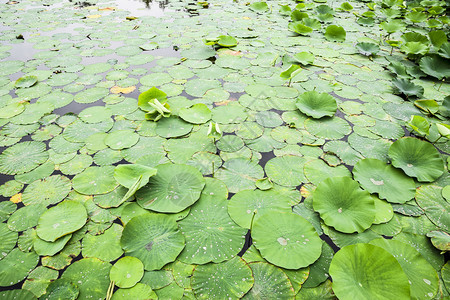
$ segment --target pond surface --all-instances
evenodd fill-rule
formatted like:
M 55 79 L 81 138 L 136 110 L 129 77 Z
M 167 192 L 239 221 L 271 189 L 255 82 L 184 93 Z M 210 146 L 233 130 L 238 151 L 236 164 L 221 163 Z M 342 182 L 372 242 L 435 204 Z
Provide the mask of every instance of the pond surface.
M 449 266 L 444 252 L 448 250 L 450 222 L 448 216 L 450 181 L 448 172 L 450 97 L 449 73 L 443 66 L 448 65 L 448 22 L 442 1 L 411 2 L 405 9 L 386 0 L 374 7 L 357 1 L 276 1 L 247 3 L 234 1 L 140 1 L 136 0 L 44 1 L 1 1 L 0 7 L 0 238 L 0 297 L 45 298 L 64 290 L 66 299 L 137 299 L 217 299 L 251 297 L 300 299 L 348 297 L 346 288 L 359 298 L 383 297 L 385 292 L 400 298 L 435 299 L 448 295 Z M 364 274 L 371 287 L 361 287 L 353 274 Z M 408 265 L 397 257 L 407 257 Z

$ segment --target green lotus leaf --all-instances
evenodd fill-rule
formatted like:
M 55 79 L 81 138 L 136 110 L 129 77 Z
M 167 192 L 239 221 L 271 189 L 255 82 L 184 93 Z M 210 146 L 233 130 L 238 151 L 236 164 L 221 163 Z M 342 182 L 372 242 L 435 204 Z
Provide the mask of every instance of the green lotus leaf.
M 275 190 L 262 191 L 260 190 L 244 190 L 235 194 L 228 203 L 228 212 L 231 218 L 241 227 L 250 229 L 254 215 L 261 215 L 268 211 L 285 212 L 291 212 L 292 199 L 282 194 Z
M 308 266 L 318 259 L 322 250 L 322 242 L 313 226 L 301 216 L 292 213 L 274 212 L 267 212 L 264 214 L 255 217 L 251 231 L 253 242 L 256 247 L 267 261 L 277 266 L 288 269 L 297 269 Z
M 314 55 L 309 52 L 299 52 L 293 56 L 294 60 L 295 60 L 301 64 L 304 65 L 308 65 L 313 64 L 314 60 Z
M 398 78 L 392 80 L 392 84 L 393 83 L 397 93 L 406 95 L 408 97 L 413 96 L 420 97 L 422 96 L 424 92 L 424 88 L 422 86 L 414 84 L 414 83 L 409 80 Z
M 407 277 L 398 261 L 387 251 L 380 247 L 368 244 L 356 244 L 341 248 L 335 255 L 331 263 L 329 272 L 333 280 L 333 290 L 337 297 L 341 299 L 393 299 L 410 299 L 410 285 Z
M 125 256 L 117 261 L 112 267 L 110 271 L 110 280 L 116 285 L 121 288 L 130 288 L 136 285 L 136 283 L 140 281 L 144 274 L 144 266 L 142 262 L 138 259 L 134 257 L 130 256 Z
M 375 218 L 375 206 L 374 201 L 368 192 L 360 189 L 358 183 L 349 177 L 330 177 L 321 182 L 313 193 L 313 206 L 315 211 L 319 212 L 321 218 L 328 226 L 332 226 L 337 230 L 345 233 L 362 232 L 371 226 Z
M 289 68 L 280 73 L 280 77 L 285 80 L 291 80 L 298 74 L 302 71 L 301 67 L 297 65 L 291 65 Z
M 444 100 L 439 108 L 439 112 L 442 116 L 449 117 L 450 117 L 450 96 L 448 96 L 444 98 Z
M 407 176 L 400 170 L 393 167 L 377 159 L 367 158 L 359 161 L 354 167 L 353 172 L 355 179 L 360 183 L 363 188 L 371 193 L 377 193 L 381 199 L 385 199 L 390 202 L 395 203 L 405 203 L 413 198 L 415 194 L 415 184 L 413 179 Z
M 218 37 L 218 39 L 217 44 L 222 47 L 233 47 L 237 45 L 238 43 L 236 39 L 234 37 L 226 35 L 222 35 Z
M 105 297 L 110 283 L 109 280 L 109 274 L 111 266 L 108 262 L 103 262 L 96 258 L 83 258 L 83 259 L 76 261 L 67 268 L 62 275 L 61 278 L 67 280 L 79 288 L 79 295 L 77 299 L 87 299 L 91 298 L 100 299 Z M 66 289 L 69 287 L 65 286 L 63 287 Z M 61 286 L 57 287 L 61 289 Z
M 37 235 L 42 239 L 46 241 L 53 242 L 57 239 L 63 236 L 76 231 L 82 227 L 86 223 L 87 215 L 84 205 L 78 202 L 69 200 L 66 200 L 47 210 L 40 216 L 38 224 L 36 228 Z
M 345 41 L 346 37 L 346 32 L 343 27 L 335 25 L 330 25 L 326 28 L 325 33 L 325 38 L 330 41 L 342 42 Z
M 306 280 L 302 285 L 302 289 L 307 288 L 315 287 L 325 281 L 329 278 L 329 267 L 331 262 L 334 255 L 334 250 L 326 243 L 322 243 L 322 252 L 318 260 L 316 260 L 313 264 L 309 266 L 309 272 L 308 276 Z M 286 270 L 289 272 L 291 270 Z
M 444 42 L 446 43 L 442 44 L 438 52 L 438 55 L 444 58 L 450 59 L 450 42 Z
M 0 292 L 0 298 L 6 300 L 35 300 L 37 299 L 35 295 L 31 292 L 25 289 L 15 289 L 11 290 L 8 290 Z
M 269 10 L 269 7 L 267 3 L 265 2 L 254 2 L 249 5 L 250 9 L 256 12 L 263 13 L 261 12 L 265 12 Z
M 121 239 L 121 245 L 127 255 L 136 257 L 143 262 L 145 270 L 159 270 L 166 264 L 175 260 L 185 246 L 185 238 L 178 228 L 178 226 L 174 218 L 170 216 L 162 214 L 145 214 L 132 218 L 125 226 Z
M 69 280 L 65 279 L 57 279 L 49 284 L 46 290 L 45 294 L 44 299 L 53 300 L 64 299 L 73 300 L 77 299 L 80 292 L 77 286 Z
M 407 19 L 414 23 L 419 23 L 425 21 L 428 17 L 426 13 L 417 11 L 413 11 L 411 12 L 406 14 L 405 17 Z
M 313 30 L 311 27 L 305 25 L 303 22 L 300 21 L 297 21 L 289 23 L 288 28 L 290 30 L 298 34 L 306 36 L 310 34 Z
M 418 181 L 423 182 L 432 182 L 441 176 L 444 171 L 444 163 L 437 149 L 431 144 L 425 141 L 410 137 L 405 137 L 394 142 L 390 147 L 388 153 L 394 167 L 402 169 L 408 176 L 417 178 Z
M 345 2 L 341 4 L 340 9 L 344 11 L 349 11 L 353 10 L 353 6 L 347 2 Z
M 441 231 L 432 231 L 426 234 L 431 240 L 432 244 L 438 249 L 442 251 L 450 251 L 450 236 L 447 232 Z
M 427 119 L 423 118 L 422 116 L 412 115 L 410 121 L 406 123 L 407 127 L 412 129 L 410 131 L 419 136 L 425 136 L 429 134 L 430 124 Z
M 84 171 L 74 177 L 72 181 L 74 189 L 78 192 L 82 194 L 88 195 L 97 194 L 105 194 L 112 191 L 116 188 L 118 184 L 114 178 L 114 171 L 115 167 L 111 166 L 105 166 L 101 167 L 89 167 Z
M 34 252 L 30 252 L 26 253 L 21 251 L 17 248 L 16 248 L 11 251 L 4 257 L 0 261 L 0 287 L 7 287 L 12 286 L 20 282 L 27 277 L 30 271 L 34 269 L 38 263 L 40 257 Z
M 0 246 L 0 259 L 7 255 L 16 245 L 17 240 L 18 236 L 17 232 L 11 231 L 5 223 L 0 223 L 0 241 L 1 239 L 2 243 Z
M 396 258 L 408 278 L 410 285 L 411 299 L 420 299 L 433 298 L 437 293 L 439 285 L 439 280 L 437 272 L 430 263 L 426 261 L 418 251 L 409 245 L 396 240 L 389 240 L 381 238 L 370 241 L 370 244 L 380 247 L 387 251 Z
M 205 123 L 211 119 L 211 111 L 206 105 L 202 103 L 197 103 L 199 104 L 195 104 L 189 108 L 184 108 L 180 110 L 179 115 L 184 121 L 194 124 L 203 124 Z
M 297 108 L 303 113 L 317 119 L 327 116 L 332 117 L 336 112 L 337 108 L 336 99 L 327 93 L 321 93 L 314 91 L 309 91 L 311 92 L 306 92 L 299 96 L 296 102 Z
M 138 107 L 147 112 L 155 110 L 155 108 L 149 104 L 153 99 L 157 99 L 160 103 L 165 103 L 167 100 L 167 94 L 155 87 L 153 87 L 148 90 L 140 94 L 138 98 Z
M 123 231 L 123 227 L 117 224 L 112 224 L 112 226 L 104 231 L 102 234 L 95 235 L 87 234 L 83 237 L 82 242 L 82 253 L 83 257 L 94 257 L 102 260 L 103 261 L 112 261 L 118 259 L 123 253 L 120 243 L 120 239 Z
M 291 299 L 295 296 L 293 287 L 289 279 L 281 269 L 265 262 L 255 262 L 249 264 L 253 274 L 254 280 L 254 284 L 250 291 L 241 299 Z
M 316 287 L 310 288 L 304 287 L 297 293 L 296 298 L 296 299 L 303 300 L 332 300 L 336 299 L 332 289 L 331 283 L 328 279 L 325 282 L 321 284 Z
M 437 186 L 431 185 L 426 186 L 422 186 L 418 188 L 416 194 L 415 198 L 417 203 L 423 210 L 428 218 L 437 226 L 443 229 L 447 232 L 450 232 L 450 216 L 448 212 L 450 208 L 450 203 L 446 201 L 442 195 L 442 188 Z
M 427 37 L 417 32 L 408 32 L 401 35 L 401 39 L 406 43 L 411 42 L 419 42 L 425 45 L 427 45 L 429 42 Z
M 222 167 L 216 172 L 215 177 L 216 178 L 223 181 L 226 185 L 229 191 L 233 193 L 237 193 L 241 190 L 250 189 L 254 189 L 256 180 L 264 178 L 264 172 L 261 166 L 257 163 L 245 158 L 239 157 L 237 158 L 232 158 L 226 161 Z
M 150 177 L 155 175 L 158 171 L 154 168 L 153 168 L 138 164 L 127 164 L 125 165 L 119 165 L 115 167 L 114 174 L 114 178 L 123 186 L 129 189 L 129 190 L 123 197 L 121 202 L 126 200 L 132 196 L 138 190 L 144 186 L 148 183 Z
M 107 146 L 114 150 L 119 150 L 132 147 L 133 146 L 139 141 L 139 135 L 133 131 L 131 130 L 119 130 L 111 132 L 105 137 L 104 142 Z
M 239 257 L 237 257 L 228 261 L 216 264 L 212 264 L 200 265 L 196 267 L 193 273 L 191 281 L 192 288 L 197 299 L 230 299 L 240 299 L 251 289 L 254 283 L 254 279 L 250 267 Z
M 146 209 L 149 209 L 160 212 L 168 212 L 175 213 L 180 212 L 194 203 L 200 198 L 200 194 L 205 185 L 205 181 L 200 172 L 195 167 L 179 164 L 165 164 L 157 166 L 157 174 L 151 177 L 147 185 L 140 189 L 136 194 L 136 198 L 139 205 Z
M 429 75 L 438 79 L 438 80 L 442 80 L 444 78 L 449 78 L 450 76 L 450 61 L 447 59 L 442 58 L 438 56 L 427 56 L 421 58 L 419 63 L 421 71 L 422 71 L 428 75 Z
M 406 28 L 405 23 L 401 20 L 396 19 L 392 20 L 388 21 L 390 22 L 383 21 L 385 22 L 381 22 L 379 26 L 388 33 L 390 34 L 395 32 L 404 30 Z
M 312 159 L 305 164 L 303 168 L 307 181 L 308 181 L 317 186 L 325 179 L 331 177 L 351 176 L 351 174 L 345 166 L 341 165 L 333 167 L 329 166 L 327 163 L 320 159 Z
M 321 28 L 321 24 L 317 19 L 313 18 L 306 18 L 302 19 L 303 24 L 313 29 L 313 30 L 317 30 Z
M 266 173 L 269 178 L 274 182 L 282 186 L 295 187 L 307 181 L 305 176 L 303 172 L 303 166 L 306 161 L 304 158 L 298 156 L 286 155 L 273 158 L 266 163 L 265 168 Z
M 36 168 L 47 160 L 49 156 L 48 152 L 45 151 L 46 147 L 45 143 L 34 141 L 25 141 L 12 146 L 3 151 L 0 155 L 0 171 L 1 173 L 10 175 L 23 174 L 32 170 Z
M 291 19 L 293 22 L 300 21 L 305 18 L 308 18 L 308 14 L 304 12 L 298 11 L 300 10 L 295 9 L 290 15 Z
M 290 15 L 292 10 L 291 9 L 289 6 L 290 5 L 283 5 L 279 4 L 280 7 L 279 10 L 280 15 L 286 16 Z
M 16 80 L 14 86 L 17 88 L 26 88 L 30 87 L 34 85 L 38 82 L 38 78 L 37 77 L 32 75 L 27 75 L 29 76 L 23 76 Z
M 440 135 L 448 139 L 450 139 L 450 125 L 443 123 L 436 123 L 436 126 Z
M 158 298 L 157 294 L 153 291 L 151 287 L 145 284 L 139 283 L 136 284 L 136 285 L 131 288 L 121 289 L 119 289 L 112 295 L 111 300 L 118 300 L 139 299 L 150 299 L 148 300 L 158 299 Z
M 219 196 L 202 195 L 200 199 L 192 207 L 188 216 L 179 222 L 180 229 L 186 239 L 186 246 L 179 256 L 179 260 L 185 263 L 194 264 L 204 264 L 210 262 L 218 263 L 232 258 L 236 256 L 242 248 L 247 230 L 236 225 L 227 213 L 227 204 L 228 200 Z M 225 248 L 220 245 L 227 245 Z
M 58 203 L 64 199 L 68 195 L 71 190 L 71 185 L 70 181 L 67 177 L 58 175 L 53 175 L 40 180 L 33 181 L 32 183 L 27 186 L 22 195 L 22 201 L 25 205 L 38 204 L 42 204 L 45 206 Z
M 408 42 L 404 44 L 403 44 L 400 49 L 402 51 L 409 55 L 423 55 L 427 53 L 428 53 L 429 50 L 427 46 L 420 42 Z
M 46 241 L 42 239 L 35 235 L 34 230 L 33 231 L 33 236 L 34 240 L 33 245 L 34 250 L 38 255 L 43 256 L 52 256 L 61 251 L 65 246 L 72 236 L 72 234 L 69 234 L 57 239 L 53 242 Z
M 434 115 L 435 114 L 439 111 L 439 104 L 435 101 L 437 100 L 416 100 L 413 105 L 424 111 L 425 113 Z
M 376 54 L 380 49 L 379 46 L 373 43 L 367 42 L 360 42 L 356 44 L 356 48 L 360 54 L 367 56 L 372 56 Z
M 193 125 L 177 117 L 173 116 L 172 117 L 164 118 L 159 121 L 158 122 L 155 130 L 158 135 L 164 138 L 180 137 L 185 135 L 192 131 Z

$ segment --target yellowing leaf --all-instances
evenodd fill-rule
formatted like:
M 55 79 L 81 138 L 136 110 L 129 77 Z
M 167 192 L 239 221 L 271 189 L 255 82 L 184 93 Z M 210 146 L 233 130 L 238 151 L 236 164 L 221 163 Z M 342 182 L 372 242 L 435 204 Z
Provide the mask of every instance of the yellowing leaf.
M 87 18 L 92 19 L 99 18 L 102 16 L 98 14 L 94 15 L 88 15 Z
M 22 193 L 17 193 L 19 194 L 16 194 L 10 198 L 10 201 L 14 203 L 17 203 L 22 202 Z
M 134 86 L 127 87 L 123 88 L 118 86 L 113 86 L 110 90 L 111 93 L 116 94 L 122 93 L 123 94 L 128 94 L 134 91 L 137 88 Z

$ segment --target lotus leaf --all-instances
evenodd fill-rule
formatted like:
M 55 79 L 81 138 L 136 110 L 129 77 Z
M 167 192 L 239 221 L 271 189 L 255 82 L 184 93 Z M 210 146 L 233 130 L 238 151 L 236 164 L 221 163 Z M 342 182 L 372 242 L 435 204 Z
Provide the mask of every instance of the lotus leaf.
M 439 55 L 444 58 L 450 59 L 450 42 L 445 42 L 445 43 L 441 45 L 440 50 L 438 52 Z
M 409 177 L 416 177 L 419 182 L 432 182 L 442 175 L 444 171 L 444 166 L 443 161 L 439 153 L 433 145 L 425 141 L 410 137 L 406 137 L 398 140 L 391 145 L 388 153 L 394 167 L 401 168 Z
M 383 21 L 385 22 L 381 22 L 379 26 L 389 34 L 405 29 L 405 25 L 403 21 L 398 19 L 393 19 L 395 20 L 389 20 L 389 22 Z
M 309 52 L 307 52 L 303 51 L 305 52 L 300 52 L 296 54 L 293 56 L 294 60 L 295 60 L 303 65 L 308 65 L 313 64 L 314 60 L 314 55 Z
M 108 262 L 103 262 L 96 258 L 84 258 L 71 264 L 64 272 L 61 278 L 67 280 L 79 288 L 79 295 L 77 299 L 99 298 L 103 298 L 106 294 L 109 284 L 109 274 L 111 266 Z M 67 285 L 63 285 L 64 289 L 70 288 Z
M 442 251 L 450 251 L 450 236 L 447 232 L 441 231 L 432 231 L 426 234 L 431 240 L 432 244 L 438 249 Z
M 218 37 L 218 39 L 217 44 L 222 47 L 233 47 L 237 45 L 237 41 L 234 37 L 225 35 L 222 35 Z
M 309 288 L 303 287 L 296 296 L 296 299 L 305 300 L 331 300 L 336 299 L 336 298 L 332 290 L 331 284 L 332 283 L 328 280 L 318 286 L 313 288 Z
M 437 292 L 439 284 L 439 280 L 438 275 L 434 268 L 426 261 L 418 251 L 411 246 L 400 241 L 383 239 L 379 239 L 371 240 L 370 244 L 380 247 L 387 251 L 396 258 L 408 278 L 410 285 L 411 299 L 420 299 L 433 298 Z
M 138 104 L 141 109 L 148 112 L 154 110 L 154 107 L 149 104 L 153 99 L 157 99 L 159 102 L 164 103 L 167 101 L 167 94 L 155 87 L 153 87 L 148 90 L 140 94 L 138 100 Z
M 356 47 L 359 53 L 366 56 L 372 56 L 376 54 L 379 50 L 380 49 L 379 46 L 373 43 L 365 42 L 360 42 L 356 44 Z
M 180 110 L 179 115 L 184 121 L 194 124 L 203 124 L 210 120 L 211 118 L 211 112 L 209 108 L 204 104 L 202 103 L 198 103 L 189 108 L 184 108 Z
M 426 56 L 421 58 L 419 63 L 421 71 L 422 71 L 428 75 L 429 75 L 438 79 L 438 80 L 442 80 L 444 78 L 449 78 L 450 76 L 450 63 L 448 59 L 442 58 L 438 56 Z
M 239 256 L 233 259 L 222 263 L 214 264 L 199 265 L 195 269 L 191 280 L 192 288 L 197 299 L 210 299 L 214 298 L 221 299 L 240 299 L 251 289 L 254 283 L 254 279 L 250 268 Z
M 355 179 L 360 183 L 363 188 L 371 193 L 377 193 L 379 197 L 393 203 L 405 203 L 413 198 L 415 194 L 415 184 L 412 178 L 406 176 L 403 172 L 377 159 L 368 158 L 359 161 L 354 167 L 353 172 Z
M 279 298 L 287 299 L 295 297 L 293 286 L 284 272 L 280 269 L 270 264 L 263 262 L 256 262 L 248 264 L 251 267 L 254 279 L 254 284 L 250 291 L 241 299 L 281 299 Z
M 288 197 L 274 190 L 263 191 L 259 190 L 244 190 L 235 194 L 228 203 L 228 212 L 232 219 L 239 225 L 244 228 L 251 228 L 252 221 L 255 215 L 261 215 L 268 211 L 285 212 L 290 212 L 291 210 L 292 200 Z
M 57 279 L 49 284 L 46 290 L 46 291 L 44 298 L 50 300 L 65 299 L 72 300 L 78 299 L 77 298 L 80 292 L 78 288 L 75 284 L 68 280 L 64 279 Z
M 415 196 L 417 204 L 422 208 L 429 219 L 437 226 L 450 233 L 450 217 L 448 213 L 447 213 L 450 208 L 450 204 L 443 198 L 442 193 L 442 188 L 437 186 L 431 185 L 426 186 L 422 186 L 418 188 Z
M 138 164 L 128 164 L 126 165 L 119 165 L 115 167 L 114 174 L 114 178 L 123 186 L 129 189 L 129 190 L 123 197 L 121 202 L 126 200 L 132 196 L 138 190 L 144 186 L 148 183 L 150 177 L 155 175 L 158 171 L 154 168 L 153 168 Z
M 2 242 L 0 246 L 0 260 L 10 252 L 16 245 L 17 239 L 18 239 L 18 235 L 17 233 L 10 230 L 5 223 L 0 223 L 0 238 Z
M 297 21 L 289 23 L 288 27 L 289 29 L 290 30 L 298 34 L 306 36 L 310 34 L 313 30 L 311 27 L 305 25 L 303 22 L 299 21 Z
M 117 261 L 113 266 L 110 271 L 110 277 L 111 281 L 115 283 L 118 287 L 123 288 L 130 288 L 136 285 L 137 282 L 139 282 L 144 274 L 144 266 L 142 262 L 138 259 L 134 257 L 130 256 L 125 256 Z
M 400 79 L 399 78 L 392 80 L 392 81 L 396 89 L 397 93 L 406 95 L 408 97 L 412 96 L 421 97 L 424 92 L 424 88 L 421 86 L 417 85 L 410 81 L 405 79 Z
M 152 290 L 150 286 L 141 283 L 137 283 L 134 287 L 125 289 L 118 289 L 112 296 L 111 300 L 118 300 L 139 299 L 158 299 L 158 297 L 156 293 Z
M 158 135 L 162 137 L 167 138 L 178 137 L 183 136 L 192 131 L 193 125 L 188 123 L 181 119 L 177 117 L 171 116 L 173 117 L 164 118 L 159 121 L 158 122 L 155 130 Z
M 256 12 L 265 12 L 269 10 L 269 8 L 266 2 L 254 2 L 249 5 L 250 9 Z
M 25 141 L 12 146 L 3 151 L 0 155 L 0 171 L 1 173 L 10 175 L 23 174 L 32 170 L 36 168 L 43 163 L 48 160 L 49 154 L 45 151 L 46 147 L 44 143 L 35 141 Z
M 14 285 L 20 282 L 27 277 L 28 273 L 35 268 L 39 260 L 39 256 L 34 252 L 30 252 L 26 253 L 21 251 L 17 248 L 16 248 L 11 251 L 4 257 L 0 261 L 0 287 L 6 287 Z
M 30 87 L 34 85 L 38 82 L 38 78 L 37 77 L 32 75 L 27 75 L 29 76 L 23 76 L 16 80 L 14 86 L 17 88 L 26 88 Z
M 8 290 L 0 292 L 0 296 L 2 299 L 9 300 L 35 300 L 37 299 L 35 295 L 31 292 L 25 289 L 11 289 L 13 290 Z
M 362 232 L 371 226 L 375 218 L 375 208 L 374 201 L 368 192 L 360 189 L 357 182 L 348 177 L 330 177 L 321 182 L 313 194 L 313 206 L 315 211 L 319 212 L 321 218 L 328 226 L 332 226 L 337 230 L 345 233 Z
M 239 157 L 237 158 L 232 158 L 226 161 L 221 169 L 218 170 L 215 175 L 216 178 L 222 180 L 226 184 L 229 191 L 233 193 L 239 192 L 240 190 L 251 189 L 255 188 L 255 184 L 256 180 L 264 178 L 264 172 L 261 166 L 255 162 L 245 158 Z
M 180 212 L 194 203 L 198 200 L 205 185 L 205 181 L 200 172 L 195 167 L 179 164 L 165 164 L 157 166 L 157 174 L 151 177 L 148 184 L 139 190 L 136 195 L 137 201 L 142 207 L 156 211 L 163 212 L 169 212 L 173 213 Z
M 40 216 L 36 230 L 38 236 L 45 241 L 53 242 L 57 239 L 63 236 L 76 231 L 82 227 L 86 223 L 87 215 L 84 205 L 78 202 L 69 200 L 65 200 L 59 204 L 47 210 Z
M 102 167 L 89 167 L 84 171 L 74 177 L 72 181 L 74 189 L 79 193 L 88 195 L 93 194 L 105 194 L 114 190 L 118 185 L 116 181 L 113 176 L 115 167 L 111 166 L 106 166 Z
M 416 134 L 416 135 L 421 136 L 425 136 L 429 134 L 430 124 L 427 119 L 424 118 L 420 116 L 415 115 L 411 116 L 411 117 L 410 121 L 406 123 L 408 127 L 412 129 L 410 130 Z
M 336 253 L 331 263 L 329 272 L 333 280 L 333 290 L 337 297 L 341 299 L 351 299 L 355 298 L 362 299 L 384 299 L 388 298 L 403 299 L 410 299 L 410 285 L 407 277 L 398 261 L 387 251 L 380 247 L 368 244 L 356 244 L 344 247 Z
M 322 242 L 313 226 L 306 220 L 302 217 L 296 214 L 279 212 L 267 212 L 256 217 L 251 230 L 254 245 L 265 259 L 274 265 L 288 269 L 297 269 L 308 266 L 318 259 L 322 250 Z
M 267 175 L 272 181 L 283 186 L 288 186 L 293 187 L 298 186 L 302 183 L 306 182 L 306 178 L 303 172 L 303 164 L 305 163 L 305 159 L 297 156 L 280 156 L 272 159 L 267 162 L 265 168 Z
M 326 28 L 325 33 L 325 38 L 330 41 L 342 42 L 345 41 L 346 37 L 346 32 L 343 27 L 335 25 L 330 25 Z
M 112 224 L 112 226 L 104 231 L 103 233 L 98 235 L 86 234 L 82 240 L 82 251 L 83 257 L 94 257 L 102 260 L 103 261 L 112 261 L 118 259 L 123 253 L 120 243 L 120 239 L 123 231 L 123 227 L 117 224 Z
M 317 119 L 327 116 L 332 117 L 336 113 L 337 107 L 336 100 L 332 96 L 327 93 L 319 93 L 315 91 L 311 91 L 303 93 L 297 100 L 296 103 L 297 108 L 303 113 Z
M 61 251 L 65 246 L 72 236 L 72 234 L 69 234 L 57 239 L 53 242 L 50 242 L 43 240 L 37 236 L 34 230 L 31 231 L 33 231 L 32 236 L 34 241 L 33 242 L 33 246 L 34 250 L 38 255 L 43 256 L 52 256 Z
M 139 259 L 143 262 L 145 270 L 159 270 L 166 264 L 175 260 L 185 246 L 185 239 L 180 231 L 174 218 L 170 216 L 162 214 L 144 214 L 133 218 L 126 224 L 121 237 L 121 245 L 125 252 L 129 256 L 133 256 Z
M 247 230 L 236 225 L 227 213 L 227 204 L 228 200 L 219 196 L 202 195 L 200 199 L 192 207 L 188 216 L 179 222 L 180 229 L 186 239 L 186 246 L 180 255 L 179 259 L 184 263 L 197 264 L 204 264 L 210 262 L 218 263 L 235 257 L 242 248 Z

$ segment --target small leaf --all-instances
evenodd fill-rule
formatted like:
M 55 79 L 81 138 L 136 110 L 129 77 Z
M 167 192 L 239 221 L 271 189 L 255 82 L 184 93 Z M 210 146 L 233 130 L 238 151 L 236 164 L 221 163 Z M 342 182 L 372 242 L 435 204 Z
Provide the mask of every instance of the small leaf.
M 327 27 L 325 33 L 325 38 L 330 41 L 334 41 L 341 42 L 345 41 L 346 37 L 346 32 L 343 27 L 335 25 L 331 25 Z
M 357 49 L 362 55 L 369 56 L 375 55 L 379 50 L 380 49 L 379 46 L 373 43 L 363 42 L 361 42 L 355 45 Z
M 218 37 L 217 45 L 224 47 L 233 47 L 237 45 L 237 41 L 234 37 L 230 36 L 222 35 Z
M 430 122 L 429 124 L 428 120 L 420 116 L 414 115 L 412 115 L 410 120 L 407 124 L 415 133 L 416 134 L 420 136 L 424 136 L 429 134 Z

